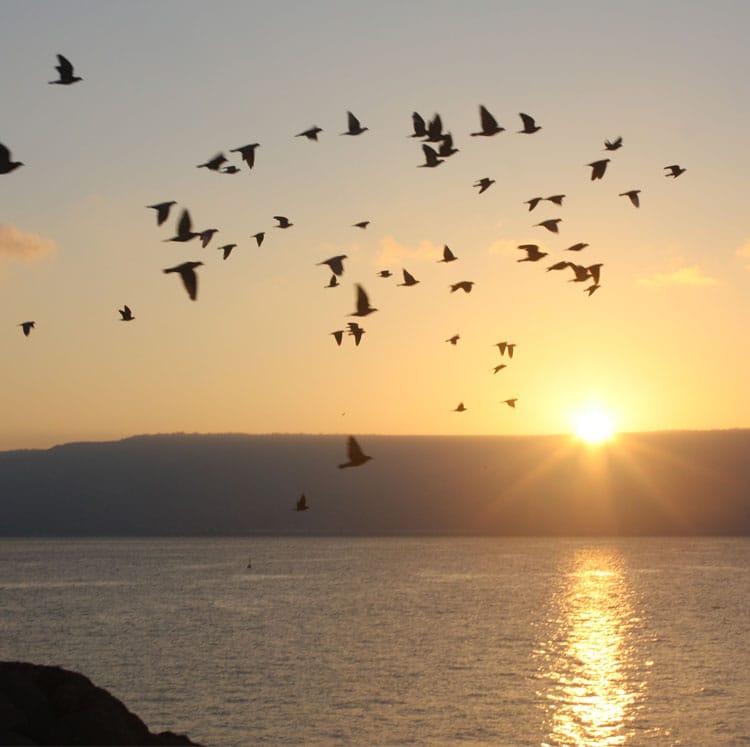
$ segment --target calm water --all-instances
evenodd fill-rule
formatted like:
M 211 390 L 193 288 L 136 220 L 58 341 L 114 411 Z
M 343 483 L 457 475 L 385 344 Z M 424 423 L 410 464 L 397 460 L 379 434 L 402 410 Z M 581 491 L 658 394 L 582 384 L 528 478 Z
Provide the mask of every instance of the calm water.
M 0 657 L 60 665 L 79 670 L 120 698 L 154 730 L 174 729 L 208 745 L 679 745 L 735 745 L 750 742 L 750 539 L 643 539 L 621 540 L 502 539 L 264 539 L 0 540 Z

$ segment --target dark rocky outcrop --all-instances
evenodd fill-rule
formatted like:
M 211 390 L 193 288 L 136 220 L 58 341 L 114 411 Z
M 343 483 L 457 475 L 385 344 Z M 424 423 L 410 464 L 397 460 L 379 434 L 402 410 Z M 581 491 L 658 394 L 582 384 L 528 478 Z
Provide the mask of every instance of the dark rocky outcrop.
M 188 737 L 170 732 L 153 734 L 138 716 L 130 712 L 122 702 L 81 674 L 58 667 L 38 665 L 22 662 L 0 662 L 0 745 L 196 745 Z

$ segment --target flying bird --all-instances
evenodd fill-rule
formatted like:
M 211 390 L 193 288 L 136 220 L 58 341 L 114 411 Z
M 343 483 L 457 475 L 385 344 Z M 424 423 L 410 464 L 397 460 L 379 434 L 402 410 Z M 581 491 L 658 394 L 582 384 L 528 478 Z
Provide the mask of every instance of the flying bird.
M 506 129 L 498 125 L 494 116 L 482 105 L 480 105 L 480 118 L 481 130 L 478 132 L 471 133 L 472 136 L 492 136 Z
M 208 170 L 219 171 L 221 167 L 227 160 L 223 153 L 220 153 L 211 159 L 203 163 L 198 165 L 197 168 L 207 168 Z
M 367 228 L 371 221 L 367 220 L 363 221 L 361 221 L 354 224 L 353 225 L 352 227 L 357 227 L 363 230 Z
M 499 364 L 493 368 L 493 374 L 497 373 L 501 370 L 507 367 L 507 364 Z
M 573 263 L 569 263 L 569 267 L 573 270 L 575 277 L 567 282 L 584 282 L 588 279 L 590 274 L 588 268 L 584 266 Z
M 589 276 L 593 280 L 594 284 L 599 285 L 601 267 L 603 266 L 603 263 L 597 263 L 586 267 Z
M 413 133 L 407 137 L 414 138 L 420 138 L 427 137 L 427 132 L 426 123 L 423 117 L 417 112 L 413 112 L 412 117 L 412 121 Z
M 450 292 L 453 293 L 460 289 L 466 293 L 470 293 L 474 284 L 474 281 L 461 281 L 454 284 L 450 285 Z
M 454 261 L 458 259 L 453 253 L 447 245 L 444 245 L 443 254 L 443 258 L 437 261 L 440 262 L 444 262 L 446 263 Z
M 595 161 L 588 164 L 586 164 L 592 168 L 591 176 L 591 180 L 595 180 L 600 179 L 604 176 L 607 166 L 610 161 L 608 158 Z
M 548 219 L 534 225 L 537 226 L 543 227 L 551 232 L 555 233 L 559 232 L 558 224 L 563 219 L 558 218 L 554 219 Z
M 228 166 L 221 168 L 221 173 L 226 174 L 234 174 L 239 173 L 241 169 L 233 164 Z
M 397 285 L 406 287 L 415 285 L 421 282 L 418 280 L 405 269 L 402 269 L 403 277 L 404 282 Z
M 540 197 L 534 197 L 524 202 L 524 204 L 528 204 L 529 206 L 529 212 L 533 210 L 538 204 L 541 201 L 546 198 Z
M 191 217 L 187 209 L 183 209 L 183 211 L 177 225 L 177 232 L 175 236 L 164 241 L 186 242 L 191 240 L 199 235 L 198 233 L 192 231 L 192 224 Z
M 555 195 L 549 196 L 543 199 L 554 203 L 559 206 L 563 205 L 563 199 L 567 196 L 563 194 L 558 194 L 560 195 Z
M 318 134 L 323 131 L 319 126 L 314 126 L 294 136 L 297 137 L 304 137 L 310 140 L 314 141 L 318 141 Z
M 202 248 L 206 248 L 208 244 L 213 238 L 214 234 L 218 232 L 218 229 L 210 228 L 211 229 L 206 229 L 198 233 L 198 235 L 201 241 Z
M 460 402 L 457 407 L 452 411 L 456 412 L 463 412 L 467 410 L 463 402 Z
M 518 262 L 533 262 L 541 260 L 541 259 L 549 254 L 540 250 L 538 245 L 534 244 L 525 244 L 523 245 L 519 245 L 517 248 L 526 252 L 527 256 L 524 258 L 516 260 Z
M 614 151 L 618 149 L 622 146 L 623 142 L 623 137 L 619 136 L 612 141 L 608 140 L 605 140 L 605 150 L 610 151 Z
M 479 194 L 480 194 L 487 190 L 496 180 L 486 177 L 479 180 L 472 185 L 475 187 L 479 187 Z
M 9 149 L 0 142 L 0 174 L 8 174 L 24 164 L 21 162 L 15 162 L 11 160 L 11 153 Z
M 356 284 L 356 311 L 349 316 L 356 316 L 361 317 L 366 316 L 378 310 L 378 309 L 371 307 L 367 293 L 361 285 Z
M 226 260 L 230 255 L 232 251 L 237 245 L 235 242 L 231 244 L 227 244 L 216 248 L 223 252 L 223 260 Z
M 671 172 L 664 175 L 667 177 L 671 177 L 676 178 L 687 170 L 676 164 L 674 164 L 669 166 L 665 166 L 664 169 Z
M 324 261 L 317 263 L 319 265 L 327 265 L 335 276 L 341 276 L 343 273 L 343 260 L 347 259 L 347 255 L 337 255 Z
M 386 269 L 387 270 L 382 270 L 378 272 L 378 276 L 382 278 L 388 278 L 392 276 L 392 272 L 391 271 Z
M 438 156 L 444 158 L 450 157 L 451 156 L 459 151 L 459 149 L 453 147 L 453 139 L 451 133 L 446 133 L 441 140 L 438 150 Z
M 258 146 L 259 148 L 259 143 L 254 143 L 232 149 L 230 149 L 230 152 L 239 152 L 244 162 L 248 165 L 248 169 L 252 169 L 255 162 L 255 151 Z
M 361 448 L 353 436 L 349 436 L 347 446 L 348 462 L 338 465 L 340 469 L 359 466 L 364 464 L 373 458 L 371 456 L 365 455 Z
M 197 275 L 194 269 L 204 264 L 200 261 L 188 261 L 176 266 L 162 270 L 165 273 L 179 273 L 185 288 L 191 300 L 196 300 L 197 296 Z
M 418 167 L 422 167 L 433 168 L 438 166 L 445 161 L 438 157 L 438 153 L 431 147 L 425 144 L 422 144 L 422 148 L 425 158 L 425 164 L 418 164 Z
M 168 218 L 171 206 L 177 204 L 176 201 L 167 201 L 147 206 L 149 208 L 157 210 L 157 225 L 162 225 Z
M 131 321 L 135 319 L 129 306 L 125 305 L 122 309 L 117 309 L 121 316 L 121 321 Z
M 306 497 L 303 493 L 297 501 L 294 509 L 292 510 L 299 512 L 305 511 L 309 509 L 306 499 Z
M 348 131 L 339 134 L 343 135 L 349 135 L 354 136 L 359 135 L 368 130 L 368 127 L 362 127 L 358 118 L 348 110 L 347 114 L 348 118 L 347 122 L 348 124 Z
M 262 244 L 265 236 L 265 232 L 259 232 L 257 233 L 252 235 L 251 238 L 255 238 L 258 247 L 260 247 Z
M 500 403 L 505 404 L 512 408 L 515 408 L 515 404 L 517 400 L 517 398 L 511 398 L 504 400 Z
M 49 81 L 50 84 L 69 85 L 83 80 L 82 78 L 74 75 L 74 69 L 71 62 L 61 54 L 57 54 L 58 64 L 55 68 L 58 71 L 59 79 L 54 81 Z
M 503 355 L 507 352 L 509 358 L 512 358 L 514 350 L 516 343 L 509 343 L 505 341 L 495 344 L 499 349 L 500 354 Z
M 597 283 L 594 284 L 584 289 L 584 293 L 585 291 L 590 297 L 598 288 L 602 287 Z
M 460 334 L 456 334 L 451 337 L 445 340 L 445 342 L 447 342 L 454 346 L 456 345 L 460 338 Z
M 294 225 L 294 224 L 289 221 L 287 217 L 283 216 L 272 216 L 278 223 L 277 228 L 285 229 Z
M 579 242 L 565 249 L 564 251 L 580 251 L 589 246 L 589 244 L 587 243 Z
M 24 336 L 29 336 L 31 329 L 35 327 L 35 321 L 28 321 L 21 323 L 17 326 L 21 326 L 23 331 Z
M 341 346 L 343 338 L 344 330 L 336 330 L 336 331 L 329 333 L 334 336 L 335 339 L 338 346 Z
M 541 129 L 541 126 L 536 125 L 534 118 L 527 114 L 523 113 L 519 113 L 519 117 L 521 118 L 523 124 L 523 128 L 521 131 L 517 131 L 521 134 L 532 134 L 536 132 Z
M 340 284 L 336 275 L 332 274 L 328 283 L 324 288 L 328 288 L 339 287 Z
M 568 267 L 571 263 L 567 261 L 560 261 L 548 267 L 547 266 L 547 271 L 556 270 L 562 270 Z
M 355 345 L 358 346 L 361 340 L 362 336 L 366 331 L 355 322 L 348 322 L 347 325 L 349 328 L 348 334 L 354 336 L 355 340 Z
M 641 190 L 633 189 L 635 190 L 630 190 L 626 192 L 621 193 L 617 196 L 627 196 L 635 207 L 638 208 L 640 203 L 639 200 L 639 194 Z

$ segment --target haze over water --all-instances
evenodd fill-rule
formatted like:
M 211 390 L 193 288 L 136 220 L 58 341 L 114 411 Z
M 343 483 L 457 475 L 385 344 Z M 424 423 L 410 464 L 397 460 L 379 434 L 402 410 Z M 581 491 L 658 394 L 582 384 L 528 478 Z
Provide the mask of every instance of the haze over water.
M 261 538 L 251 539 L 1 540 L 0 545 L 0 605 L 4 611 L 0 659 L 22 659 L 77 669 L 125 701 L 154 730 L 172 728 L 210 745 L 298 744 L 731 745 L 750 741 L 750 608 L 750 541 L 743 539 L 316 539 Z

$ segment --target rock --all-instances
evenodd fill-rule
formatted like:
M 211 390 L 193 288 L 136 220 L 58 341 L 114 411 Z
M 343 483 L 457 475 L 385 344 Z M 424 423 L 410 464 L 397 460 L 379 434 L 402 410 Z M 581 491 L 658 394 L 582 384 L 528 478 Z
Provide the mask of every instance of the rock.
M 169 731 L 158 734 L 152 733 L 140 718 L 128 710 L 124 704 L 104 689 L 96 686 L 83 674 L 53 666 L 38 665 L 22 662 L 0 662 L 0 745 L 197 745 L 186 736 Z

